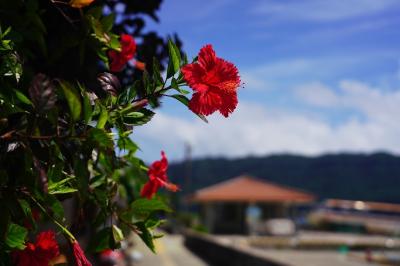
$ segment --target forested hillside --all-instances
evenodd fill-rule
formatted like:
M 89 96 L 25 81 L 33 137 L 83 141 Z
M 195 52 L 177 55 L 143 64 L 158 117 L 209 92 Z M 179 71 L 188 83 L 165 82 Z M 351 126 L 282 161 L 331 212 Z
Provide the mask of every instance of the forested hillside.
M 200 159 L 187 162 L 171 164 L 169 172 L 171 179 L 180 184 L 185 193 L 243 174 L 247 174 L 270 181 L 302 189 L 316 194 L 321 198 L 335 198 L 395 202 L 400 202 L 400 157 L 382 153 L 368 155 L 356 154 L 347 154 L 327 155 L 316 157 L 309 157 L 293 155 L 277 155 L 261 157 L 249 157 L 237 159 L 225 159 L 221 158 L 207 159 Z

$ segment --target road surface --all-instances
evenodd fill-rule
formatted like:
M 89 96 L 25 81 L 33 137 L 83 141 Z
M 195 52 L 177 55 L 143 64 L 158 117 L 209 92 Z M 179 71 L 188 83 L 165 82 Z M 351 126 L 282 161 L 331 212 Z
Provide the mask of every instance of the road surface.
M 135 250 L 140 252 L 144 256 L 135 264 L 133 265 L 137 266 L 207 266 L 207 264 L 187 249 L 185 247 L 183 243 L 183 237 L 180 235 L 165 235 L 163 238 L 157 239 L 155 243 L 157 254 L 152 253 L 143 243 L 140 239 L 135 240 Z

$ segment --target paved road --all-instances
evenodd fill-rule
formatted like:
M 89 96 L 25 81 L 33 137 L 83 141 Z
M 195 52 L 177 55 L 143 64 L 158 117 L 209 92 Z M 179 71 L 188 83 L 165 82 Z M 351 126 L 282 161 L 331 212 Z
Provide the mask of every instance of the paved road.
M 206 266 L 208 265 L 184 247 L 182 236 L 178 235 L 165 235 L 163 238 L 157 239 L 155 243 L 156 247 L 157 254 L 153 254 L 140 240 L 135 241 L 136 245 L 136 250 L 142 253 L 144 257 L 134 266 Z
M 278 262 L 289 266 L 377 266 L 381 264 L 369 263 L 365 262 L 365 253 L 361 252 L 353 252 L 347 256 L 335 250 L 293 250 L 265 249 L 253 248 L 246 244 L 243 237 L 225 236 L 214 236 L 215 241 L 219 243 L 223 246 L 231 246 L 259 257 L 264 257 L 268 260 Z M 183 243 L 183 237 L 180 235 L 166 235 L 155 242 L 157 254 L 153 254 L 143 243 L 140 239 L 135 239 L 135 251 L 139 251 L 142 256 L 141 260 L 133 264 L 133 266 L 207 266 L 208 264 L 186 249 Z M 395 252 L 391 255 L 399 256 L 399 252 Z

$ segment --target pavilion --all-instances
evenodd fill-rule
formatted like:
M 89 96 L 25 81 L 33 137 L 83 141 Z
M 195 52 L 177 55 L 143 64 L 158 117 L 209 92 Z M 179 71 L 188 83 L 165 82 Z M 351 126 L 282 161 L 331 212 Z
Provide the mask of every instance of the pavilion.
M 279 185 L 249 176 L 244 175 L 198 190 L 188 198 L 189 202 L 200 204 L 201 208 L 201 214 L 204 225 L 206 226 L 210 233 L 235 234 L 245 234 L 249 233 L 248 222 L 246 219 L 249 208 L 256 206 L 260 211 L 261 219 L 266 220 L 274 218 L 289 218 L 293 217 L 293 211 L 299 206 L 303 206 L 311 203 L 315 200 L 315 196 L 300 190 Z

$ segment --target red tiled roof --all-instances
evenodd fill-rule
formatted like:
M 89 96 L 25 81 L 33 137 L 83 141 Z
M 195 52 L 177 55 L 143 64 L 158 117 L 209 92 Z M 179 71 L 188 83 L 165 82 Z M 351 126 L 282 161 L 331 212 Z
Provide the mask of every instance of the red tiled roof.
M 271 183 L 249 176 L 240 176 L 199 190 L 198 189 L 189 199 L 190 201 L 197 202 L 224 202 L 228 201 L 235 202 L 289 202 L 301 203 L 310 202 L 315 199 L 314 195 L 295 189 Z

